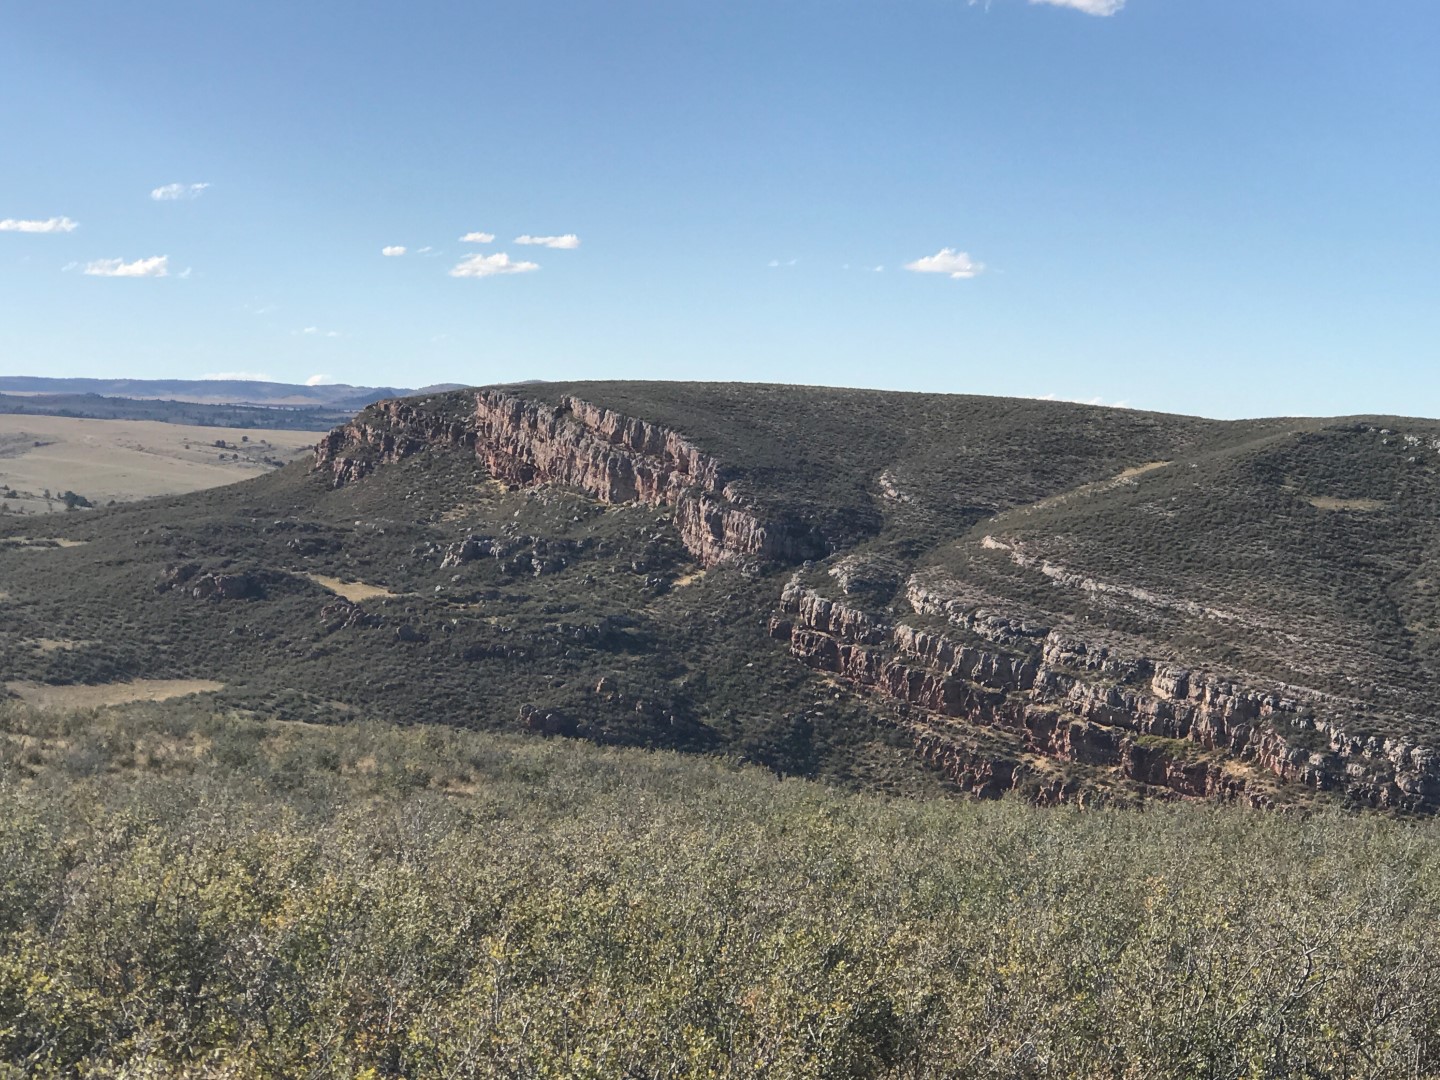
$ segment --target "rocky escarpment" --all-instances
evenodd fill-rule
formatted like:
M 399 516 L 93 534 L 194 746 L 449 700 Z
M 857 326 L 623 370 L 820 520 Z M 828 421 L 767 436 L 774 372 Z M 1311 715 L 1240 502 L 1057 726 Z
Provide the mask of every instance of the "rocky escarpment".
M 317 445 L 314 454 L 314 469 L 329 473 L 336 488 L 363 478 L 380 465 L 395 462 L 427 448 L 438 446 L 474 447 L 474 429 L 465 416 L 435 408 L 431 400 L 398 399 L 379 402 L 363 411 L 350 423 L 331 430 Z
M 567 396 L 552 404 L 526 399 L 505 390 L 468 391 L 460 408 L 454 394 L 438 401 L 384 401 L 325 437 L 315 451 L 315 468 L 330 474 L 337 487 L 361 478 L 380 464 L 396 461 L 431 446 L 471 448 L 497 480 L 524 486 L 551 483 L 575 488 L 606 504 L 635 502 L 672 508 L 682 543 L 701 565 L 799 562 L 826 554 L 826 540 L 816 529 L 762 504 L 721 463 L 675 431 Z
M 884 619 L 804 587 L 796 576 L 786 588 L 771 633 L 788 641 L 792 655 L 814 669 L 832 673 L 854 688 L 893 703 L 922 755 L 970 790 L 987 795 L 1022 786 L 1044 802 L 1086 797 L 1092 786 L 1053 774 L 1052 762 L 1075 764 L 1127 782 L 1182 795 L 1270 803 L 1276 783 L 1343 792 L 1356 801 L 1382 807 L 1425 810 L 1440 801 L 1440 760 L 1431 751 L 1398 741 L 1347 736 L 1338 723 L 1316 714 L 1337 703 L 1286 688 L 1259 690 L 1222 677 L 1140 657 L 1125 657 L 1064 632 L 991 616 L 951 614 L 954 631 L 938 632 Z M 974 727 L 994 735 L 988 751 L 973 738 Z M 919 611 L 928 604 L 922 590 L 910 600 Z

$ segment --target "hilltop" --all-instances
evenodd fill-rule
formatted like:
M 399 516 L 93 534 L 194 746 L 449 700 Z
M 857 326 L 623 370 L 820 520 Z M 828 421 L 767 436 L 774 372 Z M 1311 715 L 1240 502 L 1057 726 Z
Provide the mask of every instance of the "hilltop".
M 1213 420 L 1040 401 L 760 385 L 685 383 L 532 383 L 383 400 L 324 437 L 313 460 L 240 485 L 88 515 L 0 525 L 1 660 L 17 693 L 37 695 L 37 684 L 202 680 L 229 706 L 339 724 L 361 717 L 537 732 L 736 756 L 777 770 L 890 791 L 1018 793 L 1041 802 L 1210 797 L 1268 806 L 1335 797 L 1364 805 L 1430 810 L 1440 799 L 1435 700 L 1440 671 L 1440 421 L 1395 418 Z

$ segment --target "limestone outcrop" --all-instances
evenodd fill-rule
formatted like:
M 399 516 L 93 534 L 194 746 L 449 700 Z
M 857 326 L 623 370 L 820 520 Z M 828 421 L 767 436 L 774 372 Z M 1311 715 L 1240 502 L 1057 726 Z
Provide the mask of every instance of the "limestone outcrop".
M 1347 736 L 1338 721 L 1321 714 L 1337 711 L 1337 700 L 1284 687 L 1259 689 L 1225 677 L 1143 657 L 1127 657 L 1066 632 L 980 615 L 951 612 L 954 634 L 890 622 L 805 587 L 796 575 L 786 587 L 770 629 L 801 662 L 893 705 L 920 752 L 964 788 L 986 795 L 1021 786 L 1040 801 L 1063 801 L 1092 795 L 1087 786 L 1058 780 L 1047 763 L 1073 763 L 1101 770 L 1120 780 L 1180 796 L 1220 798 L 1268 805 L 1279 783 L 1320 791 L 1342 791 L 1350 798 L 1373 806 L 1417 810 L 1440 802 L 1440 760 L 1428 749 L 1392 740 Z M 1013 752 L 990 759 L 964 735 L 975 726 L 1008 738 Z
M 497 480 L 523 486 L 551 483 L 575 488 L 608 505 L 632 502 L 672 508 L 682 544 L 701 565 L 782 563 L 792 564 L 827 554 L 826 539 L 815 529 L 763 504 L 728 472 L 724 465 L 675 431 L 567 396 L 554 405 L 528 399 L 506 390 L 478 390 L 469 396 L 474 405 L 458 413 L 447 396 L 444 408 L 407 399 L 380 403 L 326 436 L 315 451 L 315 468 L 328 473 L 337 487 L 363 477 L 381 464 L 397 461 L 428 447 L 440 445 L 471 448 Z

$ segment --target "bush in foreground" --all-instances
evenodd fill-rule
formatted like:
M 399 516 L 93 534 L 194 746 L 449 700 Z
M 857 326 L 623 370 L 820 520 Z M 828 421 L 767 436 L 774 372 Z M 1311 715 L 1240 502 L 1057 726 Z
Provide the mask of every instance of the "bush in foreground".
M 0 1057 L 15 1076 L 1096 1077 L 1415 1077 L 1440 1073 L 1440 942 L 1440 835 L 1432 824 L 1326 814 L 1304 818 L 1189 806 L 1118 812 L 1037 811 L 1021 804 L 882 801 L 701 759 L 425 728 L 319 728 L 146 707 L 65 718 L 0 706 Z

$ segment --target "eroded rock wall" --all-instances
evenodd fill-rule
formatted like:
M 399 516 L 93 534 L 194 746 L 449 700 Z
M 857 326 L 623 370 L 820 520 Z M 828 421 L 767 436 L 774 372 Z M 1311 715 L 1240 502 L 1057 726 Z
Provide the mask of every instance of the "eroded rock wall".
M 1309 789 L 1342 791 L 1357 801 L 1380 807 L 1428 809 L 1440 804 L 1440 763 L 1429 750 L 1392 741 L 1347 737 L 1335 722 L 1314 718 L 1312 703 L 1290 692 L 1258 690 L 1218 676 L 1140 657 L 1125 657 L 1067 634 L 989 617 L 958 618 L 959 637 L 881 619 L 801 585 L 796 578 L 785 589 L 771 634 L 788 641 L 792 655 L 813 669 L 832 673 L 853 687 L 896 704 L 922 755 L 945 769 L 957 783 L 983 794 L 1022 784 L 1027 770 L 1015 761 L 997 761 L 992 769 L 979 768 L 976 753 L 954 737 L 957 722 L 1007 732 L 1025 754 L 1106 770 L 1121 779 L 1179 795 L 1269 803 L 1276 781 Z M 1080 797 L 1084 786 L 1052 785 L 1038 794 L 1044 802 Z
M 462 415 L 456 415 L 453 395 L 443 410 L 409 399 L 381 403 L 325 437 L 316 450 L 315 467 L 331 474 L 336 487 L 358 479 L 382 464 L 398 460 L 432 445 L 471 447 L 497 479 L 524 486 L 547 483 L 573 487 L 608 505 L 632 502 L 672 507 L 682 543 L 703 566 L 725 563 L 796 563 L 827 554 L 826 542 L 818 531 L 765 506 L 745 490 L 716 458 L 703 452 L 675 431 L 565 395 L 552 405 L 504 391 L 472 391 Z

